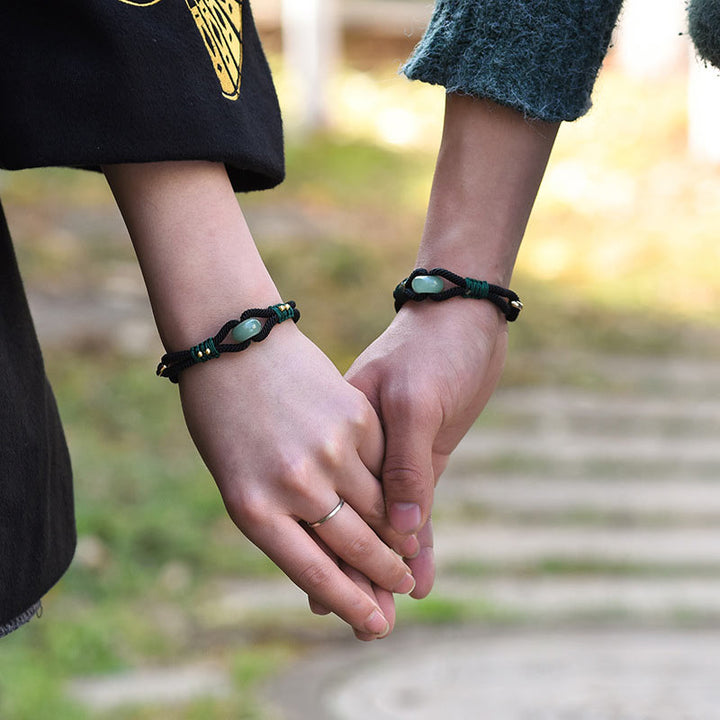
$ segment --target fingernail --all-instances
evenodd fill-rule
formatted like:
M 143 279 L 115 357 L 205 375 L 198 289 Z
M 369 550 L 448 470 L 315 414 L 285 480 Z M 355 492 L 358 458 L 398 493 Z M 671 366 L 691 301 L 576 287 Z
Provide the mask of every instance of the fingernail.
M 393 528 L 399 533 L 406 534 L 417 531 L 420 525 L 421 519 L 421 513 L 419 505 L 415 503 L 409 503 L 399 502 L 391 504 L 390 511 L 390 522 Z
M 394 592 L 400 594 L 408 594 L 412 592 L 416 586 L 416 582 L 414 577 L 410 573 L 406 573 L 406 574 L 402 581 L 396 588 Z
M 364 623 L 364 630 L 378 637 L 383 637 L 387 635 L 391 629 L 388 621 L 378 610 L 374 610 Z
M 413 559 L 419 555 L 421 547 L 418 539 L 416 535 L 412 535 L 402 540 L 398 548 L 399 554 L 403 557 L 409 559 Z

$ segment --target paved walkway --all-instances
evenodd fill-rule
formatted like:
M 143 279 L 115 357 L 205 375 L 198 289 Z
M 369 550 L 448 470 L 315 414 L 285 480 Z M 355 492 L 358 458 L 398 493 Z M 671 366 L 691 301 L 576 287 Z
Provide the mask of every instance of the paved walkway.
M 717 668 L 720 661 L 720 632 L 659 630 L 520 632 L 513 631 L 493 632 L 463 628 L 443 632 L 431 631 L 405 636 L 388 649 L 376 644 L 360 651 L 344 651 L 322 655 L 285 677 L 273 690 L 285 697 L 283 717 L 287 720 L 472 720 L 717 720 L 720 716 L 720 685 L 717 681 Z
M 499 391 L 486 416 L 458 450 L 437 492 L 435 519 L 439 577 L 432 598 L 494 608 L 518 621 L 502 628 L 485 625 L 402 630 L 402 607 L 396 635 L 369 647 L 323 650 L 272 685 L 272 695 L 286 720 L 422 720 L 479 718 L 483 720 L 712 720 L 720 717 L 720 633 L 716 630 L 720 604 L 720 367 L 713 364 L 589 358 L 588 370 L 618 390 L 594 393 L 563 388 Z

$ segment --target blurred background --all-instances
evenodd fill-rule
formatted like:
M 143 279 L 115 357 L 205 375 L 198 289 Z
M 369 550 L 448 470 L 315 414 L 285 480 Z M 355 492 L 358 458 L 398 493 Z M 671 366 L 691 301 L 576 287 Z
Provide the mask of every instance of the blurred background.
M 562 128 L 518 261 L 513 285 L 525 302 L 523 316 L 511 329 L 511 351 L 501 387 L 455 457 L 438 490 L 435 518 L 439 577 L 433 594 L 421 603 L 400 598 L 397 633 L 372 651 L 390 658 L 406 637 L 420 632 L 427 642 L 478 628 L 492 637 L 547 631 L 562 639 L 576 632 L 711 631 L 720 621 L 720 302 L 720 79 L 695 59 L 686 36 L 683 1 L 630 0 L 598 83 L 590 115 Z M 127 234 L 103 179 L 91 173 L 52 169 L 0 174 L 0 187 L 75 464 L 79 546 L 72 569 L 45 600 L 45 617 L 3 640 L 0 649 L 0 719 L 269 719 L 299 716 L 294 697 L 284 697 L 282 678 L 319 653 L 348 652 L 360 659 L 370 657 L 337 620 L 311 617 L 301 594 L 235 530 L 183 427 L 176 391 L 153 374 L 161 350 Z M 397 71 L 419 38 L 431 10 L 429 2 L 409 0 L 257 1 L 253 6 L 278 86 L 286 122 L 288 177 L 280 189 L 239 198 L 259 247 L 284 297 L 295 299 L 303 311 L 302 328 L 343 369 L 392 319 L 391 289 L 413 266 L 442 125 L 443 89 L 406 81 Z M 622 714 L 551 714 L 542 717 L 625 718 Z M 511 701 L 490 719 L 541 716 L 513 714 Z M 313 708 L 315 718 L 352 718 Z M 422 717 L 392 711 L 382 717 Z

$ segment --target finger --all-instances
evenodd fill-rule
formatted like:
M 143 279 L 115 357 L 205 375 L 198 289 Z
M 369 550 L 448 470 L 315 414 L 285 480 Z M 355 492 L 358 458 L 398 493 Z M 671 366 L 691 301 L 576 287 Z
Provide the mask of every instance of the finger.
M 373 407 L 361 392 L 363 407 L 363 414 L 357 426 L 358 430 L 356 445 L 358 455 L 363 463 L 376 478 L 380 476 L 385 450 L 385 438 L 381 422 Z
M 365 468 L 370 471 L 372 478 L 367 477 L 365 482 L 358 482 L 357 478 L 367 474 L 363 470 L 354 475 L 346 473 L 345 477 L 353 480 L 339 485 L 340 494 L 345 497 L 360 515 L 382 538 L 386 543 L 402 556 L 412 557 L 418 553 L 419 547 L 416 538 L 394 530 L 387 516 L 385 500 L 381 483 L 377 480 L 381 475 L 385 449 L 385 438 L 380 420 L 372 405 L 365 399 L 366 414 L 361 424 L 361 430 L 357 444 L 357 454 Z
M 389 625 L 388 634 L 392 631 L 395 621 L 395 605 L 393 595 L 387 591 L 373 584 L 360 572 L 344 563 L 341 563 L 340 567 L 347 575 L 359 587 L 370 596 L 375 598 L 388 621 Z M 364 641 L 371 641 L 387 635 L 380 636 L 372 635 L 360 630 L 355 630 L 355 635 L 357 639 Z
M 433 469 L 432 447 L 440 425 L 429 416 L 425 416 L 419 408 L 403 410 L 398 404 L 383 407 L 385 425 L 386 451 L 382 473 L 382 481 L 388 516 L 392 527 L 397 531 L 404 534 L 416 533 L 426 522 L 432 506 L 435 477 Z
M 350 566 L 343 562 L 339 562 L 332 552 L 313 530 L 307 529 L 308 533 L 315 541 L 325 554 L 333 560 L 347 576 L 354 580 L 358 586 L 377 601 L 384 615 L 390 624 L 391 630 L 394 625 L 395 617 L 395 604 L 393 594 L 378 586 L 371 583 L 366 577 Z M 310 609 L 315 615 L 328 615 L 330 611 L 311 597 L 308 598 Z M 375 638 L 367 633 L 361 633 L 364 640 Z
M 330 610 L 310 596 L 308 596 L 308 601 L 311 612 L 316 615 L 323 616 L 330 614 Z M 312 537 L 318 546 L 331 560 L 337 564 L 337 560 L 333 554 L 316 534 L 312 530 L 305 528 L 309 536 Z
M 393 530 L 386 512 L 386 504 L 382 485 L 379 480 L 354 459 L 358 466 L 355 472 L 346 472 L 338 483 L 338 492 L 364 521 L 381 537 L 384 542 L 402 557 L 411 557 L 416 555 L 420 548 L 417 538 L 413 535 L 406 535 Z M 349 458 L 348 465 L 353 461 Z
M 246 531 L 246 535 L 315 602 L 333 612 L 355 629 L 377 636 L 386 634 L 389 629 L 389 623 L 377 602 L 361 589 L 341 571 L 335 563 L 302 528 L 299 524 L 289 517 L 282 515 L 253 526 L 258 530 Z
M 416 586 L 410 594 L 414 599 L 421 599 L 427 596 L 430 592 L 434 583 L 435 573 L 435 565 L 433 545 L 434 543 L 432 525 L 431 519 L 428 519 L 427 524 L 418 532 L 418 538 L 421 548 L 417 556 L 406 561 L 411 570 L 416 581 Z
M 308 599 L 311 612 L 316 615 L 323 616 L 330 614 L 331 611 L 326 608 L 326 607 L 313 599 L 309 597 Z
M 335 515 L 312 529 L 335 555 L 363 574 L 371 581 L 391 592 L 406 594 L 411 592 L 415 586 L 415 582 L 408 568 L 399 556 L 390 549 L 354 509 L 347 501 Z

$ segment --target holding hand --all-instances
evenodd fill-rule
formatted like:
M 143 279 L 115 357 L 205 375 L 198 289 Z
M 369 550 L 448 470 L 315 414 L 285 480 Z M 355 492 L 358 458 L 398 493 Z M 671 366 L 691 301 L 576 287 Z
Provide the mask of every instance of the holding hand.
M 409 303 L 403 307 L 386 331 L 359 356 L 346 375 L 347 379 L 367 396 L 382 421 L 386 439 L 385 457 L 381 474 L 389 519 L 394 529 L 403 533 L 419 533 L 421 553 L 408 561 L 417 582 L 413 597 L 422 598 L 431 590 L 434 574 L 431 527 L 429 521 L 434 487 L 446 466 L 449 456 L 485 406 L 501 375 L 507 347 L 507 324 L 501 313 L 490 303 L 457 298 L 440 303 Z
M 485 405 L 500 377 L 507 348 L 507 323 L 498 309 L 487 300 L 455 298 L 440 302 L 424 301 L 404 304 L 387 330 L 357 359 L 345 377 L 366 394 L 381 419 L 387 442 L 382 477 L 390 522 L 398 532 L 417 533 L 422 549 L 417 557 L 408 561 L 418 582 L 412 597 L 422 597 L 429 592 L 433 582 L 432 535 L 429 518 L 434 486 L 447 463 L 448 457 Z M 449 93 L 446 99 L 445 122 L 424 231 L 415 267 L 450 269 L 455 273 L 507 287 L 526 226 L 558 128 L 558 123 L 530 121 L 519 112 L 484 99 Z
M 346 383 L 328 359 L 294 327 L 285 325 L 273 329 L 272 337 L 237 357 L 227 357 L 183 371 L 180 382 L 183 407 L 190 433 L 218 485 L 228 512 L 236 525 L 318 604 L 334 612 L 365 636 L 382 637 L 390 631 L 389 618 L 372 595 L 370 582 L 390 592 L 410 593 L 415 583 L 406 565 L 378 536 L 402 550 L 409 540 L 391 530 L 385 517 L 381 487 L 378 478 L 384 443 L 379 421 L 363 394 Z M 344 573 L 333 558 L 339 558 L 353 571 Z M 329 552 L 325 552 L 312 535 L 316 535 Z

